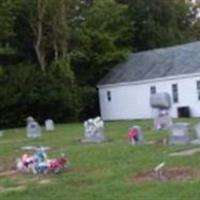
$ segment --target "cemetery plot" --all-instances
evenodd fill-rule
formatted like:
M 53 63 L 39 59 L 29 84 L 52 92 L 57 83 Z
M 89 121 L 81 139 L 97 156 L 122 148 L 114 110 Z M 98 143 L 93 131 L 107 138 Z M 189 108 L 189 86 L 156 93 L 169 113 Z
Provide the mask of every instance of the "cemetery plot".
M 58 173 L 62 171 L 66 168 L 67 168 L 69 163 L 63 156 L 59 158 L 49 159 L 47 155 L 46 148 L 47 147 L 39 147 L 39 148 L 32 149 L 36 151 L 32 154 L 24 154 L 19 158 L 17 158 L 16 165 L 16 170 L 23 173 L 42 174 L 54 173 Z
M 83 145 L 79 142 L 72 142 L 78 140 L 83 134 L 83 125 L 76 123 L 56 126 L 55 134 L 44 133 L 41 137 L 36 140 L 25 139 L 24 129 L 19 129 L 18 133 L 13 130 L 5 130 L 5 135 L 1 138 L 2 142 L 0 146 L 0 199 L 19 200 L 36 199 L 29 194 L 40 194 L 40 199 L 48 199 L 53 200 L 56 194 L 62 200 L 69 196 L 75 199 L 84 199 L 93 200 L 95 195 L 95 200 L 106 199 L 105 196 L 109 199 L 120 199 L 149 200 L 149 196 L 153 199 L 160 199 L 161 190 L 163 199 L 175 199 L 188 200 L 191 194 L 192 195 L 190 199 L 199 200 L 200 192 L 198 189 L 200 186 L 200 160 L 197 158 L 199 153 L 185 157 L 171 157 L 168 153 L 177 152 L 179 148 L 183 150 L 195 148 L 190 143 L 185 146 L 181 146 L 170 145 L 164 141 L 170 134 L 168 130 L 164 130 L 156 131 L 152 130 L 152 121 L 149 120 L 139 121 L 107 122 L 106 127 L 106 135 L 112 138 L 112 142 L 106 142 L 99 145 Z M 72 165 L 60 173 L 42 173 L 46 166 L 40 165 L 40 169 L 36 175 L 31 172 L 17 171 L 15 162 L 16 158 L 25 159 L 26 166 L 31 166 L 31 158 L 22 155 L 27 154 L 32 157 L 36 152 L 38 145 L 42 146 L 48 154 L 48 158 L 55 158 L 63 153 L 72 160 Z M 133 124 L 137 124 L 136 134 L 141 130 L 145 140 L 141 145 L 130 145 L 127 141 L 127 131 Z M 198 119 L 188 121 L 189 124 L 197 124 Z M 192 198 L 194 195 L 199 198 Z M 21 140 L 21 142 L 15 142 Z

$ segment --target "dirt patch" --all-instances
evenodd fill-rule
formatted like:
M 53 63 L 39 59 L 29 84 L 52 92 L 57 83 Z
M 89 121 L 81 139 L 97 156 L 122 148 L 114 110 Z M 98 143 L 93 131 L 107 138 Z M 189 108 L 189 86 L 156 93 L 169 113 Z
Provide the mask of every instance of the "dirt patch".
M 133 181 L 137 182 L 158 181 L 164 182 L 169 181 L 187 181 L 195 179 L 200 176 L 200 172 L 196 170 L 189 168 L 164 168 L 161 172 L 157 173 L 153 170 L 146 171 L 138 173 L 138 174 L 133 177 Z

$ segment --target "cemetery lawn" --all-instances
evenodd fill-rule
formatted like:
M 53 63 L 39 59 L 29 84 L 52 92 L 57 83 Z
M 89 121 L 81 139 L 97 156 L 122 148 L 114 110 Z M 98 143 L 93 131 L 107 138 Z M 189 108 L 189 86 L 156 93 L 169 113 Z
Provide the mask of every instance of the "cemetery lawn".
M 179 150 L 194 147 L 194 145 L 187 145 L 171 146 L 160 144 L 160 139 L 167 137 L 168 133 L 165 131 L 156 132 L 152 130 L 152 121 L 144 120 L 146 121 L 136 121 L 110 122 L 106 123 L 106 134 L 110 141 L 102 144 L 83 144 L 79 141 L 83 136 L 83 129 L 82 124 L 65 124 L 56 126 L 56 131 L 52 133 L 43 131 L 43 135 L 41 139 L 31 140 L 26 139 L 24 129 L 13 129 L 5 131 L 4 135 L 0 139 L 0 200 L 97 200 L 190 200 L 200 200 L 200 176 L 188 181 L 151 181 L 137 182 L 132 178 L 140 172 L 147 170 L 151 170 L 160 163 L 164 161 L 167 167 L 192 168 L 196 170 L 200 169 L 200 153 L 189 156 L 170 157 L 168 154 Z M 20 148 L 28 145 L 42 145 L 52 147 L 48 154 L 51 157 L 59 157 L 61 153 L 65 153 L 70 161 L 70 169 L 60 174 L 39 176 L 30 175 L 12 174 L 9 171 L 15 163 L 15 159 L 24 153 Z M 144 133 L 145 141 L 157 141 L 157 144 L 149 144 L 133 146 L 128 143 L 127 138 L 127 132 L 130 126 L 137 124 L 141 126 Z M 200 119 L 182 119 L 182 121 L 194 124 L 200 121 Z

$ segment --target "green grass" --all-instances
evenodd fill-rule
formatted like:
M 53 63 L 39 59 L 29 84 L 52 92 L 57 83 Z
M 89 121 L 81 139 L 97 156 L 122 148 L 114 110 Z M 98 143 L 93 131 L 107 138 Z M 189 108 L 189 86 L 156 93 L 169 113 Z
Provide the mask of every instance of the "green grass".
M 29 140 L 25 138 L 25 129 L 11 130 L 5 131 L 4 136 L 0 140 L 0 167 L 9 168 L 14 163 L 15 159 L 23 153 L 20 148 L 26 145 L 46 145 L 55 148 L 49 152 L 49 157 L 58 157 L 62 152 L 66 154 L 71 163 L 70 171 L 58 175 L 36 176 L 31 175 L 9 176 L 0 177 L 0 200 L 57 200 L 132 200 L 200 200 L 200 178 L 186 182 L 150 182 L 138 183 L 133 181 L 132 177 L 140 171 L 151 169 L 164 160 L 167 166 L 172 167 L 193 167 L 195 170 L 200 168 L 200 153 L 186 157 L 169 157 L 168 154 L 180 149 L 188 148 L 188 146 L 167 146 L 159 144 L 151 145 L 139 145 L 133 146 L 128 143 L 127 138 L 127 132 L 129 127 L 136 124 L 141 126 L 145 136 L 145 140 L 158 140 L 168 135 L 167 131 L 162 131 L 156 132 L 152 130 L 152 121 L 145 121 L 132 121 L 114 122 L 106 123 L 106 135 L 111 139 L 109 142 L 101 144 L 82 144 L 78 141 L 83 137 L 83 129 L 82 124 L 74 124 L 58 125 L 55 132 L 51 133 L 44 132 L 42 138 L 35 140 Z M 192 119 L 188 121 L 193 124 L 197 123 L 200 119 Z M 48 182 L 42 184 L 42 180 Z

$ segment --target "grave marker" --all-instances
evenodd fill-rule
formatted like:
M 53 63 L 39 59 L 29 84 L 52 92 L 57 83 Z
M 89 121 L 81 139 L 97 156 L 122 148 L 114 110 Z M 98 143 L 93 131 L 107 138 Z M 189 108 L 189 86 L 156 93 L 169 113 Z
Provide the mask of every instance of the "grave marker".
M 39 123 L 38 125 L 38 121 L 37 123 L 34 118 L 30 116 L 30 117 L 27 118 L 27 122 L 26 133 L 28 138 L 37 138 L 41 136 L 41 129 Z

